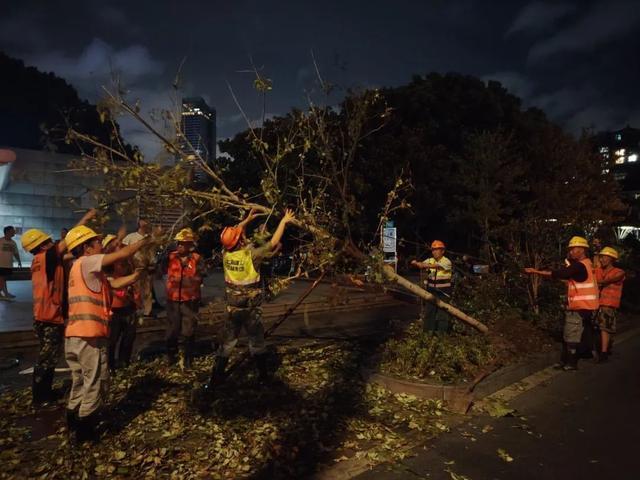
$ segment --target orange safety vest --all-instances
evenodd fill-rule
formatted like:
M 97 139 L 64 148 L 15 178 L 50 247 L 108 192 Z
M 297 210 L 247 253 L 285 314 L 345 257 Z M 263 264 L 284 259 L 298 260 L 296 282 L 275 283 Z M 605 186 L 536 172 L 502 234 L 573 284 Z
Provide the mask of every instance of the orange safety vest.
M 64 270 L 61 263 L 56 267 L 53 281 L 48 281 L 46 269 L 46 251 L 42 251 L 34 256 L 31 267 L 33 300 L 33 316 L 36 321 L 45 322 L 56 324 L 63 324 L 64 320 L 62 310 L 62 301 L 64 286 Z
M 109 323 L 111 315 L 110 307 L 111 303 L 110 287 L 103 273 L 101 277 L 102 284 L 100 293 L 93 292 L 87 285 L 82 274 L 81 264 L 86 257 L 81 257 L 74 262 L 69 275 L 69 318 L 65 333 L 65 337 L 109 337 Z
M 201 295 L 200 288 L 203 279 L 197 270 L 197 266 L 201 256 L 197 253 L 193 253 L 188 256 L 187 263 L 183 268 L 181 259 L 176 251 L 170 253 L 169 257 L 166 286 L 168 300 L 182 302 L 200 299 Z
M 568 310 L 572 311 L 579 310 L 597 310 L 599 306 L 598 298 L 599 294 L 597 285 L 593 271 L 593 267 L 590 260 L 587 258 L 579 261 L 586 267 L 587 273 L 587 279 L 583 282 L 577 282 L 573 280 L 568 280 Z
M 136 296 L 131 286 L 130 286 L 119 289 L 112 289 L 112 298 L 111 309 L 121 309 L 131 305 L 136 301 Z M 121 262 L 117 262 L 114 265 L 114 272 L 113 279 L 128 275 L 127 270 L 127 264 Z
M 624 277 L 617 282 L 607 284 L 602 287 L 600 291 L 600 306 L 604 306 L 616 308 L 619 308 L 621 300 L 624 278 Z M 615 267 L 612 267 L 607 269 L 599 268 L 595 268 L 595 275 L 597 282 L 601 282 L 625 272 L 623 270 Z

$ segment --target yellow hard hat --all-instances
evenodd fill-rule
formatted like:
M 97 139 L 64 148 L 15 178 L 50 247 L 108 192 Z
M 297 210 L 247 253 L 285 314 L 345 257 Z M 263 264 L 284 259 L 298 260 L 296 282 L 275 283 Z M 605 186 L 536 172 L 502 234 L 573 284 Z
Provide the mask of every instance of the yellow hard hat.
M 82 225 L 71 228 L 65 237 L 65 241 L 68 249 L 70 251 L 82 244 L 91 239 L 99 236 L 95 231 L 90 228 Z
M 604 247 L 599 253 L 599 255 L 606 255 L 616 259 L 620 258 L 618 253 L 614 248 L 610 247 Z
M 21 238 L 21 242 L 22 246 L 25 251 L 29 252 L 33 250 L 46 241 L 51 240 L 51 236 L 37 229 L 29 229 L 23 234 Z
M 178 232 L 174 238 L 174 240 L 178 241 L 179 242 L 193 242 L 195 241 L 195 237 L 193 232 L 191 228 L 184 228 Z
M 111 234 L 107 234 L 102 241 L 102 247 L 105 248 L 112 240 L 116 239 L 116 235 Z
M 588 241 L 584 238 L 579 236 L 575 236 L 570 239 L 568 246 L 568 248 L 576 247 L 580 247 L 589 248 L 589 246 Z

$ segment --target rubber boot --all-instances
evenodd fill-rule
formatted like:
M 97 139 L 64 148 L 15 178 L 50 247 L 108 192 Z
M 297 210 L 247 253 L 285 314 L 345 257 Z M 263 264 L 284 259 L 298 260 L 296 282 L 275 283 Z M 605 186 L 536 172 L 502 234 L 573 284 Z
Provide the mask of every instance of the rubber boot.
M 266 382 L 270 379 L 267 366 L 267 355 L 263 353 L 255 356 L 255 360 L 258 373 L 258 381 L 262 383 Z
M 66 415 L 65 413 L 66 420 L 67 430 L 70 434 L 76 431 L 78 427 L 78 413 L 77 409 L 73 410 L 69 409 L 66 409 Z
M 47 371 L 39 367 L 34 367 L 33 377 L 32 382 L 32 404 L 34 408 L 38 408 L 44 406 L 47 401 L 49 400 L 46 389 L 47 388 L 46 381 L 46 377 Z
M 203 390 L 205 395 L 208 399 L 212 399 L 215 388 L 223 382 L 225 378 L 225 371 L 229 360 L 228 357 L 216 356 L 216 357 L 209 382 L 205 385 Z
M 76 432 L 76 439 L 78 443 L 89 442 L 96 443 L 99 439 L 96 428 L 98 421 L 98 412 L 94 412 L 88 416 L 84 417 L 78 417 Z
M 192 368 L 193 350 L 193 342 L 194 344 L 193 338 L 189 337 L 190 338 L 185 338 L 183 346 L 182 346 L 183 370 L 188 370 Z
M 55 370 L 51 369 L 46 371 L 43 378 L 43 394 L 45 397 L 47 402 L 55 403 L 59 398 L 57 394 L 53 390 L 53 381 Z
M 177 360 L 178 349 L 174 342 L 167 342 L 167 362 L 168 366 L 172 366 L 176 364 Z

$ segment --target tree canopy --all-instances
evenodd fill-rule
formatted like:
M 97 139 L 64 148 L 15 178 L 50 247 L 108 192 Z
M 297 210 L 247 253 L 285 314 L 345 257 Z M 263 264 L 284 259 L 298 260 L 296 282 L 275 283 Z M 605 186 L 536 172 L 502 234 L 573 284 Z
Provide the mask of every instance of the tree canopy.
M 100 122 L 96 106 L 80 99 L 76 90 L 63 79 L 50 72 L 45 74 L 34 67 L 26 67 L 24 62 L 0 52 L 0 128 L 0 144 L 12 147 L 34 149 L 51 148 L 61 153 L 78 153 L 77 146 L 65 142 L 67 128 L 77 128 L 105 143 L 109 143 L 112 136 L 112 128 Z

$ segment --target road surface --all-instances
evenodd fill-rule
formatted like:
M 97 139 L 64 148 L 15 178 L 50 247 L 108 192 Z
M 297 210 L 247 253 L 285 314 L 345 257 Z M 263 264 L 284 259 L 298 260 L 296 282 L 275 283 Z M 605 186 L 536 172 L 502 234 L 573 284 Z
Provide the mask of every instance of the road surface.
M 360 480 L 416 479 L 423 478 L 435 480 L 511 480 L 539 480 L 550 479 L 582 480 L 595 479 L 638 480 L 640 476 L 640 334 L 616 346 L 616 352 L 608 363 L 597 365 L 585 360 L 581 362 L 578 372 L 563 372 L 546 382 L 523 393 L 510 402 L 510 407 L 517 409 L 514 417 L 492 418 L 484 414 L 462 424 L 419 449 L 416 456 L 392 466 L 385 465 L 356 477 Z M 503 452 L 503 460 L 498 452 L 501 448 Z

